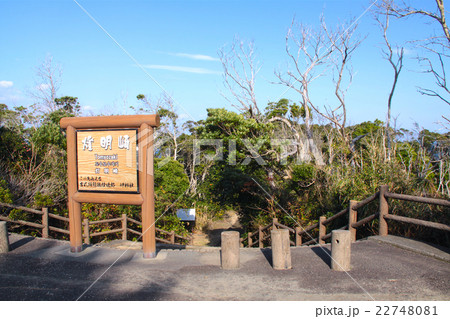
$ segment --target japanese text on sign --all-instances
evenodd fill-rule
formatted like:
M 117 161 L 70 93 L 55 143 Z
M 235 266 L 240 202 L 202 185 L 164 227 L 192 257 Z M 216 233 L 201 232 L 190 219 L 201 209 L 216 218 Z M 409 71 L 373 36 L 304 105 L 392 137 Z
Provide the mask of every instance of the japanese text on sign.
M 138 174 L 137 151 L 137 129 L 118 129 L 116 130 L 77 130 L 77 182 L 79 191 L 110 192 L 127 192 L 138 193 Z

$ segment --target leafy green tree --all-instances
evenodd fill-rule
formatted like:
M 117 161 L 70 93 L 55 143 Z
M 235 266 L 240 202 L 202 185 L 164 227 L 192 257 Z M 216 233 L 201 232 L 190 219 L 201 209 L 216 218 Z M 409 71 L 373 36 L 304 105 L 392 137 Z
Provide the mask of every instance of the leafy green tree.
M 155 173 L 154 177 L 156 205 L 155 210 L 159 215 L 172 208 L 172 204 L 178 202 L 188 189 L 189 185 L 189 181 L 187 175 L 185 174 L 183 166 L 177 161 L 170 159 L 166 161 L 164 158 L 155 158 Z M 162 166 L 158 164 L 163 163 Z
M 5 180 L 1 179 L 0 180 L 0 202 L 7 203 L 13 203 L 13 198 L 11 193 Z
M 157 220 L 156 226 L 165 230 L 170 231 L 174 230 L 181 235 L 185 235 L 186 233 L 184 226 L 176 215 L 177 208 L 187 208 L 184 206 L 190 202 L 186 198 L 186 194 L 189 188 L 189 180 L 182 165 L 177 161 L 172 159 L 156 158 L 155 161 L 154 179 L 155 187 L 155 216 Z

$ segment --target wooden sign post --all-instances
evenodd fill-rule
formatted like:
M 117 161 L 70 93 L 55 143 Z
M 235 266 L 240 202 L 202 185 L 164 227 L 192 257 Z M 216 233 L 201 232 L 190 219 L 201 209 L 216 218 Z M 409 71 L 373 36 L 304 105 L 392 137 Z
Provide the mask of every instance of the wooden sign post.
M 126 116 L 75 117 L 61 118 L 60 127 L 67 131 L 68 183 L 68 201 L 70 232 L 70 251 L 76 253 L 82 251 L 82 228 L 81 203 L 85 202 L 94 203 L 140 205 L 142 210 L 142 235 L 144 258 L 152 258 L 156 256 L 155 226 L 154 207 L 153 140 L 154 127 L 159 126 L 160 119 L 158 115 L 124 115 Z

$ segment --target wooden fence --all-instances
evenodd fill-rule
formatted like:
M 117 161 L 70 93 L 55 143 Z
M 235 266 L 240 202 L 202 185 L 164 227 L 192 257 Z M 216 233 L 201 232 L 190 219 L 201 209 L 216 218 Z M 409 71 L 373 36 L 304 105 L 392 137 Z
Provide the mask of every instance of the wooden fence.
M 288 229 L 291 235 L 291 245 L 296 246 L 315 244 L 323 244 L 329 239 L 331 239 L 331 229 L 327 234 L 327 226 L 333 221 L 347 217 L 347 221 L 346 225 L 336 229 L 350 229 L 352 241 L 356 241 L 356 232 L 358 228 L 378 218 L 379 220 L 379 235 L 384 236 L 388 235 L 388 227 L 387 220 L 392 220 L 428 227 L 445 231 L 450 231 L 449 225 L 412 218 L 391 214 L 389 212 L 388 198 L 450 207 L 450 201 L 442 199 L 437 199 L 407 195 L 392 193 L 388 191 L 388 186 L 381 186 L 379 191 L 363 200 L 358 202 L 358 201 L 351 200 L 348 207 L 328 218 L 321 216 L 318 222 L 311 225 L 305 228 L 299 227 L 293 228 L 280 224 L 275 217 L 270 224 L 264 227 L 260 226 L 255 232 L 248 233 L 246 238 L 241 238 L 241 244 L 250 247 L 256 246 L 263 248 L 265 242 L 270 241 L 270 229 L 274 229 L 281 228 Z M 358 221 L 358 210 L 378 199 L 379 203 L 378 211 Z M 318 234 L 316 238 L 310 237 L 310 232 L 318 228 Z M 303 237 L 308 236 L 307 241 L 303 243 Z
M 391 214 L 389 212 L 388 198 L 450 207 L 450 201 L 446 200 L 399 194 L 389 192 L 388 186 L 381 186 L 379 191 L 359 202 L 351 200 L 348 207 L 330 217 L 321 216 L 318 222 L 305 228 L 299 227 L 292 228 L 282 224 L 275 218 L 265 227 L 261 226 L 254 232 L 248 233 L 246 238 L 241 238 L 241 243 L 246 246 L 263 248 L 265 242 L 270 241 L 270 230 L 280 228 L 288 229 L 291 234 L 291 245 L 298 246 L 314 244 L 323 244 L 331 238 L 331 230 L 327 231 L 327 226 L 334 221 L 346 217 L 346 225 L 337 229 L 348 229 L 351 233 L 352 241 L 356 241 L 356 232 L 358 228 L 378 218 L 379 222 L 379 235 L 384 236 L 388 235 L 388 219 L 406 223 L 428 227 L 444 231 L 450 231 L 450 225 Z M 142 227 L 142 223 L 123 214 L 122 217 L 95 221 L 83 220 L 83 233 L 84 243 L 89 244 L 92 237 L 102 236 L 117 233 L 122 233 L 122 239 L 126 240 L 129 233 L 141 236 L 143 232 L 138 229 L 129 227 L 130 224 Z M 0 202 L 0 206 L 16 209 L 30 213 L 41 215 L 41 223 L 19 220 L 13 220 L 8 217 L 0 215 L 0 220 L 40 229 L 43 238 L 49 238 L 51 231 L 68 235 L 70 231 L 50 225 L 50 220 L 55 219 L 65 222 L 68 228 L 69 218 L 49 213 L 47 207 L 39 210 Z M 171 232 L 156 228 L 156 241 L 168 244 L 177 244 L 192 243 L 192 237 L 178 236 L 173 230 Z M 378 211 L 358 221 L 358 210 L 377 199 L 379 203 Z M 91 232 L 91 226 L 100 224 L 115 223 L 121 222 L 121 228 L 96 232 Z M 318 235 L 314 238 L 310 237 L 310 232 L 317 230 Z
M 117 233 L 122 233 L 122 239 L 127 240 L 129 234 L 142 235 L 142 231 L 128 227 L 129 224 L 143 226 L 140 221 L 130 218 L 126 214 L 122 214 L 122 217 L 117 218 L 93 221 L 86 219 L 83 220 L 83 236 L 85 244 L 90 244 L 91 238 L 94 237 Z M 66 227 L 68 228 L 69 218 L 50 213 L 48 212 L 48 208 L 42 208 L 42 210 L 38 210 L 16 205 L 4 203 L 0 202 L 0 206 L 23 211 L 28 213 L 42 215 L 41 223 L 12 219 L 8 217 L 0 215 L 0 220 L 6 221 L 13 224 L 17 224 L 34 228 L 40 229 L 42 238 L 50 238 L 50 231 L 68 235 L 70 234 L 69 230 L 55 227 L 50 225 L 51 218 L 62 221 L 66 223 Z M 181 236 L 172 231 L 166 231 L 156 227 L 156 241 L 159 242 L 169 244 L 182 244 L 191 243 L 192 239 L 193 238 Z M 113 223 L 117 223 L 121 221 L 121 227 L 116 229 L 102 231 L 96 232 L 92 232 L 90 226 L 95 225 Z
M 62 221 L 68 224 L 69 218 L 50 213 L 48 212 L 48 208 L 43 208 L 40 210 L 33 209 L 26 207 L 10 204 L 0 202 L 0 206 L 27 212 L 33 214 L 41 215 L 41 224 L 37 223 L 28 221 L 11 219 L 8 217 L 0 215 L 0 220 L 6 221 L 10 223 L 36 228 L 41 230 L 41 234 L 42 238 L 49 238 L 50 231 L 69 235 L 69 230 L 55 227 L 50 225 L 50 219 L 54 219 Z

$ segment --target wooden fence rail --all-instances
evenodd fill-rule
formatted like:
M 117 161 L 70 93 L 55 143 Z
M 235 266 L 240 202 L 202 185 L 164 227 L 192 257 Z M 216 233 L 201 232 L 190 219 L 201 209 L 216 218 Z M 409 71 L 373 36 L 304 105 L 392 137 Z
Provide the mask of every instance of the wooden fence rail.
M 125 214 L 123 214 L 122 217 L 96 221 L 89 221 L 88 219 L 84 219 L 83 224 L 83 236 L 85 244 L 90 244 L 90 238 L 92 237 L 116 233 L 122 233 L 122 239 L 127 241 L 128 237 L 128 232 L 135 235 L 142 236 L 142 231 L 128 227 L 128 223 L 132 223 L 142 227 L 142 222 L 129 217 Z M 162 243 L 180 245 L 188 243 L 189 245 L 192 241 L 192 238 L 178 235 L 173 231 L 167 231 L 156 227 L 156 241 Z M 90 226 L 95 225 L 107 223 L 113 223 L 116 222 L 121 222 L 121 228 L 93 233 L 90 232 Z M 168 237 L 163 239 L 160 234 L 166 235 Z M 158 238 L 158 233 L 160 235 Z
M 450 201 L 442 199 L 429 198 L 409 195 L 386 192 L 385 197 L 389 198 L 402 200 L 416 202 L 428 204 L 439 205 L 450 207 Z
M 142 227 L 142 222 L 129 217 L 124 214 L 121 217 L 102 220 L 90 221 L 87 219 L 83 219 L 83 236 L 85 244 L 90 244 L 90 239 L 93 237 L 108 235 L 109 234 L 122 233 L 122 239 L 125 240 L 128 238 L 128 233 L 140 236 L 142 236 L 142 231 L 134 229 L 128 227 L 128 223 L 132 223 Z M 68 229 L 69 218 L 51 213 L 48 212 L 48 208 L 42 208 L 42 210 L 31 209 L 27 207 L 0 202 L 0 206 L 27 212 L 33 214 L 42 215 L 41 223 L 12 219 L 6 216 L 0 215 L 0 220 L 6 221 L 12 224 L 17 224 L 36 228 L 42 230 L 42 238 L 49 238 L 49 231 L 70 235 L 70 230 L 49 225 L 49 219 L 55 219 L 67 223 L 66 226 Z M 163 243 L 172 244 L 178 244 L 191 243 L 193 238 L 178 235 L 173 231 L 166 231 L 156 227 L 156 232 L 166 237 L 167 238 L 156 237 L 156 240 Z M 97 232 L 91 232 L 91 226 L 96 225 L 112 223 L 116 223 L 121 221 L 121 228 L 119 228 Z
M 432 228 L 444 231 L 450 231 L 450 226 L 445 224 L 401 216 L 389 214 L 388 198 L 442 206 L 450 207 L 450 200 L 423 197 L 393 193 L 389 192 L 387 186 L 381 186 L 379 191 L 372 195 L 360 201 L 350 201 L 349 206 L 330 217 L 321 216 L 318 222 L 311 225 L 305 228 L 299 227 L 292 228 L 285 225 L 280 224 L 276 218 L 268 225 L 264 227 L 260 226 L 258 230 L 247 234 L 247 238 L 241 238 L 242 246 L 247 240 L 247 247 L 254 247 L 257 243 L 260 248 L 264 247 L 264 243 L 271 237 L 267 230 L 271 228 L 286 228 L 295 239 L 291 241 L 291 245 L 298 246 L 316 244 L 323 244 L 331 238 L 331 230 L 327 234 L 327 225 L 336 220 L 347 215 L 347 224 L 337 229 L 349 229 L 351 232 L 352 241 L 356 241 L 356 232 L 358 228 L 378 218 L 380 220 L 379 235 L 384 236 L 388 234 L 387 224 L 387 220 L 393 220 Z M 379 199 L 379 211 L 357 221 L 358 210 Z M 318 234 L 316 238 L 311 237 L 310 232 L 317 229 Z M 307 236 L 308 241 L 302 243 L 303 236 Z
M 31 227 L 36 228 L 41 230 L 41 234 L 42 238 L 49 238 L 49 231 L 66 234 L 70 234 L 68 230 L 52 226 L 50 226 L 50 219 L 54 219 L 69 223 L 69 219 L 66 217 L 53 214 L 48 212 L 48 208 L 45 207 L 40 210 L 30 208 L 22 206 L 5 203 L 0 202 L 0 207 L 5 207 L 18 210 L 37 215 L 41 215 L 41 222 L 40 224 L 33 222 L 21 220 L 12 219 L 8 217 L 0 215 L 0 220 L 6 221 L 13 224 L 17 224 Z
M 435 205 L 450 207 L 450 200 L 421 197 L 388 192 L 388 186 L 381 186 L 378 192 L 360 201 L 350 201 L 349 206 L 330 217 L 321 216 L 317 222 L 304 228 L 300 227 L 291 228 L 278 222 L 275 217 L 270 224 L 265 226 L 259 226 L 256 231 L 248 233 L 246 237 L 240 239 L 242 246 L 247 240 L 247 247 L 257 246 L 261 249 L 270 239 L 270 229 L 284 228 L 289 230 L 292 237 L 291 245 L 298 246 L 314 244 L 322 244 L 331 238 L 331 230 L 327 234 L 327 226 L 342 217 L 347 216 L 347 224 L 337 229 L 350 229 L 352 237 L 352 241 L 356 241 L 356 232 L 358 228 L 378 218 L 379 222 L 379 235 L 384 236 L 388 234 L 388 228 L 387 221 L 390 220 L 428 227 L 444 231 L 450 231 L 450 226 L 445 224 L 389 214 L 389 205 L 387 199 L 395 199 Z M 129 223 L 142 227 L 142 223 L 123 214 L 122 217 L 103 220 L 91 221 L 84 219 L 83 224 L 83 241 L 89 245 L 91 237 L 100 236 L 117 233 L 122 233 L 122 239 L 126 240 L 129 233 L 142 237 L 142 231 L 128 227 Z M 65 234 L 69 234 L 69 230 L 56 227 L 49 225 L 49 219 L 54 219 L 68 223 L 69 218 L 50 213 L 46 207 L 38 210 L 16 205 L 0 202 L 0 206 L 23 211 L 33 214 L 41 215 L 41 223 L 19 220 L 14 220 L 8 217 L 0 215 L 0 220 L 31 227 L 41 229 L 43 238 L 49 238 L 49 231 Z M 156 228 L 158 242 L 170 244 L 191 243 L 193 238 L 178 235 L 173 231 L 168 231 Z M 357 218 L 358 210 L 378 199 L 379 205 L 378 211 L 358 221 Z M 91 233 L 90 226 L 121 222 L 121 228 Z M 318 234 L 316 238 L 311 237 L 310 232 L 317 229 Z M 304 235 L 308 241 L 302 243 Z

